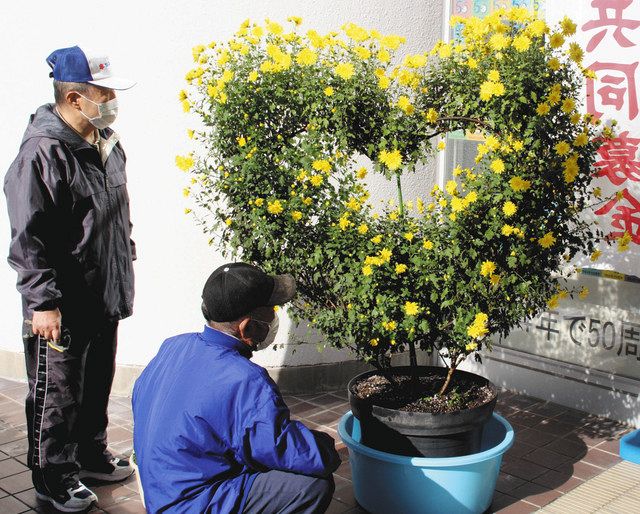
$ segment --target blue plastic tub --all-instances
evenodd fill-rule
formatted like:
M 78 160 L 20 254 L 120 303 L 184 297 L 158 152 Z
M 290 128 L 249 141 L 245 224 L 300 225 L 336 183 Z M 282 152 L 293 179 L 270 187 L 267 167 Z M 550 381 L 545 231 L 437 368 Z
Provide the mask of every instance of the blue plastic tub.
M 635 430 L 623 436 L 619 442 L 619 454 L 622 459 L 638 464 L 640 464 L 640 430 Z
M 410 514 L 427 513 L 460 514 L 482 513 L 490 506 L 499 472 L 503 454 L 513 445 L 514 432 L 509 423 L 502 417 L 494 413 L 483 432 L 481 452 L 459 457 L 432 458 L 400 456 L 372 449 L 360 443 L 360 426 L 358 420 L 349 412 L 340 419 L 338 431 L 349 452 L 355 498 L 364 509 L 375 514 Z

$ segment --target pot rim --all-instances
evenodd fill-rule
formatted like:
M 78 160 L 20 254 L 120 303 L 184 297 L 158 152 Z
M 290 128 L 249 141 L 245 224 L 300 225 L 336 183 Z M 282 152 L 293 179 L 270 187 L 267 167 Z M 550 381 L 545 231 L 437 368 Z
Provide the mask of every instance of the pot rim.
M 505 429 L 505 435 L 500 443 L 484 451 L 473 454 L 455 457 L 418 457 L 402 456 L 376 450 L 356 441 L 347 431 L 346 426 L 350 419 L 357 419 L 349 410 L 341 419 L 338 426 L 338 433 L 348 448 L 375 459 L 399 465 L 429 468 L 442 468 L 459 467 L 479 463 L 497 457 L 506 452 L 512 445 L 514 441 L 514 430 L 505 418 L 495 413 L 492 414 L 492 418 L 501 424 Z
M 373 410 L 379 415 L 383 416 L 387 416 L 393 413 L 403 413 L 411 417 L 424 416 L 438 418 L 443 418 L 449 416 L 454 416 L 460 413 L 476 410 L 480 410 L 488 405 L 497 401 L 498 389 L 496 385 L 489 379 L 482 375 L 468 371 L 462 370 L 456 370 L 462 375 L 467 375 L 484 380 L 493 393 L 492 398 L 483 404 L 474 407 L 462 409 L 452 412 L 433 413 L 429 412 L 409 412 L 382 406 L 375 403 L 368 399 L 362 399 L 355 395 L 353 389 L 359 381 L 374 375 L 384 375 L 380 370 L 374 369 L 359 374 L 353 377 L 349 382 L 347 386 L 347 390 L 349 397 L 353 396 L 359 402 L 370 405 Z M 431 370 L 437 373 L 444 373 L 447 368 L 439 366 L 422 365 L 417 368 L 425 374 Z M 390 368 L 391 371 L 400 374 L 406 371 L 411 371 L 411 366 L 400 366 Z

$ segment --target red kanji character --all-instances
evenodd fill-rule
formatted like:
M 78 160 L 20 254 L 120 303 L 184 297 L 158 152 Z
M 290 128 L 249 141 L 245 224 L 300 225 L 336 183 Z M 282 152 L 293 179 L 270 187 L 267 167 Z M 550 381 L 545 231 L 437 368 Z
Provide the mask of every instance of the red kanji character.
M 619 186 L 627 180 L 634 181 L 640 181 L 640 161 L 636 160 L 636 156 L 640 139 L 632 138 L 627 137 L 630 131 L 625 131 L 615 138 L 610 140 L 598 149 L 598 153 L 602 159 L 594 164 L 599 168 L 598 173 L 598 177 L 607 177 L 614 185 Z
M 616 27 L 613 36 L 617 43 L 623 47 L 631 47 L 637 45 L 631 41 L 622 33 L 622 29 L 628 29 L 632 30 L 640 27 L 640 21 L 636 20 L 626 20 L 622 18 L 622 14 L 623 10 L 630 6 L 633 0 L 593 0 L 590 5 L 598 10 L 599 19 L 588 22 L 582 26 L 582 30 L 585 31 L 608 26 Z M 587 52 L 592 52 L 607 34 L 606 28 L 592 37 L 586 47 Z M 615 13 L 613 17 L 608 17 L 607 10 L 609 9 L 614 10 Z
M 622 198 L 628 201 L 631 206 L 618 205 L 617 208 L 618 213 L 612 215 L 612 221 L 611 225 L 620 231 L 610 233 L 608 237 L 615 238 L 622 237 L 627 231 L 631 236 L 633 242 L 640 245 L 640 202 L 625 188 L 622 194 Z M 611 200 L 600 209 L 594 212 L 597 215 L 604 215 L 609 213 L 612 209 L 620 200 L 616 197 Z
M 639 62 L 629 64 L 607 63 L 595 62 L 588 67 L 595 72 L 602 70 L 609 70 L 621 73 L 624 76 L 605 75 L 599 81 L 604 84 L 613 84 L 611 85 L 604 85 L 598 89 L 597 93 L 601 98 L 601 105 L 605 106 L 610 105 L 614 106 L 617 111 L 621 110 L 625 102 L 625 94 L 628 94 L 629 114 L 629 120 L 633 120 L 638 114 L 639 110 L 635 75 Z M 594 79 L 587 79 L 587 111 L 595 116 L 599 118 L 603 113 L 598 111 L 595 106 L 594 85 Z M 613 87 L 620 85 L 625 79 L 627 83 L 627 87 Z

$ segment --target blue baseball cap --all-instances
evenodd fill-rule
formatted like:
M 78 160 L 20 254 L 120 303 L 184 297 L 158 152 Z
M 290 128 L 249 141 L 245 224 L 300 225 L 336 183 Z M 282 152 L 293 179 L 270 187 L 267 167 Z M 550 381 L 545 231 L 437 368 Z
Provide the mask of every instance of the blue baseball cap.
M 53 71 L 49 74 L 57 81 L 66 82 L 89 83 L 98 86 L 116 90 L 125 90 L 134 86 L 136 82 L 120 77 L 114 76 L 109 58 L 104 54 L 83 51 L 77 46 L 55 50 L 45 59 Z

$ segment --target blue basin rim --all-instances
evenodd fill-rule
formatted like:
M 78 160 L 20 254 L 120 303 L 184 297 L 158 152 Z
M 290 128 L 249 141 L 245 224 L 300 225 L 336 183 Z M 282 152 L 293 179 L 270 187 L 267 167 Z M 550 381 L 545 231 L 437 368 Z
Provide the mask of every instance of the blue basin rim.
M 423 457 L 412 457 L 396 455 L 376 450 L 366 446 L 352 438 L 348 432 L 346 426 L 347 422 L 353 417 L 352 411 L 348 411 L 341 419 L 339 423 L 338 430 L 339 434 L 347 446 L 355 448 L 359 452 L 370 457 L 380 460 L 396 464 L 409 465 L 416 467 L 457 467 L 484 461 L 500 455 L 508 450 L 513 443 L 514 437 L 514 431 L 510 424 L 500 415 L 493 413 L 492 417 L 505 427 L 506 432 L 503 440 L 497 445 L 479 453 L 456 457 L 433 458 Z

